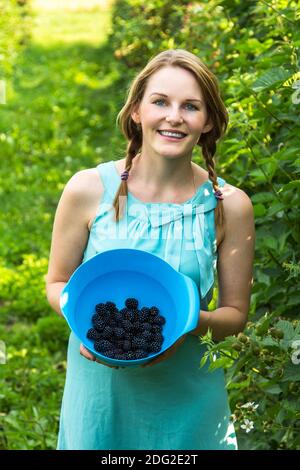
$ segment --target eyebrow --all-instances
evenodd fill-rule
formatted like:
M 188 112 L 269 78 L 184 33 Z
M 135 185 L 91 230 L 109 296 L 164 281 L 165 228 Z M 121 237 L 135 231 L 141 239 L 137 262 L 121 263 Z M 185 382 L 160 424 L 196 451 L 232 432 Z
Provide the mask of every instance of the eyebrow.
M 202 100 L 193 98 L 188 98 L 184 101 L 198 101 L 202 103 Z M 160 95 L 166 97 L 168 97 L 168 95 L 161 93 L 155 92 L 153 93 L 149 96 L 156 95 Z

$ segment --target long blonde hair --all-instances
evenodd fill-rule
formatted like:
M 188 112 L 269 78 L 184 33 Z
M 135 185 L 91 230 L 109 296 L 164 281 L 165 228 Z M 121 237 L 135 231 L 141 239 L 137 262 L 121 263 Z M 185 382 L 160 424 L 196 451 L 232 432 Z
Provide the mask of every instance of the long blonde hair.
M 142 101 L 149 77 L 161 68 L 165 66 L 179 66 L 193 73 L 201 89 L 209 118 L 213 125 L 212 129 L 208 132 L 201 135 L 197 143 L 201 148 L 208 172 L 209 178 L 215 191 L 219 190 L 218 186 L 214 155 L 216 151 L 216 143 L 226 130 L 228 122 L 228 114 L 224 104 L 221 98 L 218 83 L 216 77 L 198 57 L 192 53 L 183 49 L 170 49 L 161 52 L 150 60 L 139 74 L 134 78 L 129 89 L 127 100 L 125 104 L 117 116 L 116 123 L 120 125 L 121 130 L 128 142 L 126 151 L 125 170 L 129 172 L 132 166 L 133 159 L 139 152 L 142 146 L 142 131 L 140 125 L 135 123 L 131 116 L 132 112 L 139 104 Z M 115 210 L 115 220 L 119 221 L 122 216 L 123 209 L 120 205 L 120 200 L 124 201 L 127 197 L 128 193 L 127 180 L 122 180 L 119 188 L 114 199 L 113 206 Z M 218 198 L 215 213 L 215 223 L 222 231 L 224 228 L 224 212 L 222 200 Z

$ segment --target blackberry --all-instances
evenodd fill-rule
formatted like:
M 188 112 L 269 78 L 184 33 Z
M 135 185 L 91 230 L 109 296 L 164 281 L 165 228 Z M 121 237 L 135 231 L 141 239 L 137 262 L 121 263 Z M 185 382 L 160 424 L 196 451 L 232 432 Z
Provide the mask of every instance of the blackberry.
M 129 320 L 130 322 L 134 322 L 135 320 L 135 316 L 133 311 L 129 310 L 126 311 L 124 315 L 125 319 Z
M 87 333 L 87 337 L 90 339 L 96 340 L 100 340 L 101 339 L 101 335 L 96 329 L 92 328 L 90 328 Z
M 148 316 L 150 312 L 150 308 L 146 307 L 143 307 L 140 312 L 142 313 L 140 314 L 144 314 Z
M 147 322 L 143 323 L 141 323 L 141 329 L 144 331 L 151 331 L 152 329 L 152 327 L 153 325 Z
M 126 353 L 125 352 L 124 356 L 126 360 L 134 360 L 135 358 L 135 353 L 131 351 L 130 351 Z
M 106 307 L 104 303 L 100 303 L 96 305 L 95 309 L 98 314 L 102 314 L 106 312 Z
M 123 315 L 118 311 L 119 312 L 115 313 L 115 317 L 114 315 L 115 320 L 119 326 L 120 323 L 121 325 L 121 323 L 123 319 Z
M 113 335 L 113 328 L 109 326 L 105 326 L 105 327 L 102 333 L 102 337 L 105 339 L 111 339 Z
M 121 309 L 119 313 L 122 314 L 123 317 L 127 311 L 128 313 L 129 309 L 125 307 L 126 308 Z
M 103 340 L 97 341 L 95 342 L 94 347 L 96 351 L 100 352 L 104 352 L 111 349 L 112 347 L 112 343 L 110 341 L 101 339 Z
M 105 305 L 107 310 L 112 311 L 114 311 L 116 307 L 116 304 L 114 302 L 108 301 L 107 301 Z
M 153 335 L 151 335 L 153 334 L 149 332 L 151 331 L 145 330 L 141 332 L 141 337 L 143 337 L 146 341 L 150 341 L 151 340 Z
M 161 345 L 157 342 L 154 341 L 148 345 L 148 351 L 152 353 L 156 353 L 160 351 L 161 349 Z
M 131 322 L 129 320 L 123 319 L 121 322 L 121 326 L 123 327 L 125 331 L 133 331 L 133 327 Z
M 114 329 L 114 334 L 116 338 L 120 339 L 124 338 L 125 332 L 126 331 L 122 328 L 117 327 L 115 328 Z
M 132 348 L 137 349 L 143 349 L 147 348 L 147 342 L 145 338 L 139 337 L 134 337 L 132 341 Z
M 160 333 L 162 329 L 161 330 L 161 326 L 156 324 L 152 324 L 151 332 L 152 331 L 154 333 Z
M 151 323 L 149 324 L 154 325 L 154 322 L 156 318 L 156 316 L 152 316 L 150 315 L 148 319 L 148 323 Z
M 130 340 L 133 339 L 134 335 L 133 332 L 126 331 L 124 335 L 124 339 L 126 340 L 126 339 Z
M 153 321 L 153 324 L 156 324 L 162 326 L 164 325 L 166 321 L 164 317 L 160 315 L 159 315 L 155 317 Z
M 97 318 L 105 322 L 106 323 L 108 319 L 108 315 L 105 313 L 101 313 L 99 314 L 95 314 L 99 317 Z
M 159 313 L 159 309 L 157 307 L 153 306 L 150 309 L 149 315 L 153 316 L 157 316 Z
M 153 341 L 158 343 L 161 344 L 163 343 L 164 338 L 162 334 L 160 333 L 156 333 L 154 334 L 153 335 Z
M 92 321 L 93 325 L 99 318 L 99 315 L 96 313 L 95 314 L 94 313 L 92 317 Z
M 124 350 L 123 352 L 123 348 L 121 348 L 115 347 L 114 352 L 115 350 L 115 354 L 123 354 Z
M 124 360 L 124 353 L 122 352 L 120 353 L 115 353 L 114 359 L 115 358 L 117 360 Z
M 147 322 L 148 320 L 149 314 L 147 312 L 143 311 L 144 309 L 144 308 L 140 311 L 139 316 L 139 322 L 140 320 L 143 324 L 143 322 Z
M 127 352 L 131 350 L 132 345 L 130 340 L 124 340 L 123 345 L 123 351 Z
M 125 302 L 126 307 L 130 309 L 137 309 L 138 305 L 138 300 L 134 298 L 127 298 Z
M 137 333 L 141 331 L 142 327 L 141 328 L 141 323 L 139 321 L 135 321 L 132 323 L 133 331 Z
M 118 326 L 118 323 L 115 318 L 111 317 L 109 317 L 109 319 L 107 321 L 107 325 L 111 327 L 112 328 L 114 328 Z
M 106 324 L 103 320 L 99 319 L 97 319 L 94 323 L 94 327 L 98 330 L 96 331 L 103 332 L 101 331 L 105 328 Z
M 119 354 L 115 352 L 115 349 L 111 349 L 104 352 L 106 353 L 104 355 L 110 358 L 116 359 L 115 358 L 117 357 L 115 356 Z
M 131 309 L 132 312 L 134 316 L 134 321 L 139 321 L 140 313 L 141 312 L 137 309 Z
M 135 359 L 140 359 L 144 358 L 148 356 L 148 353 L 146 351 L 140 350 L 136 350 L 135 353 Z

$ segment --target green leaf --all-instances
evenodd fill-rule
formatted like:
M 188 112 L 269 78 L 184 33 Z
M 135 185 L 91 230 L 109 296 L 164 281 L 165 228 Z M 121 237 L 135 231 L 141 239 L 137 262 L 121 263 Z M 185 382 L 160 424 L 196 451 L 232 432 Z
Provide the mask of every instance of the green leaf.
M 277 384 L 273 384 L 264 388 L 265 392 L 276 395 L 282 392 L 282 391 L 281 387 Z
M 269 207 L 268 212 L 268 216 L 270 217 L 285 209 L 286 207 L 287 206 L 283 203 L 279 202 L 275 202 Z M 285 235 L 287 235 L 286 233 Z
M 278 245 L 277 240 L 275 238 L 271 237 L 266 237 L 263 242 L 265 246 L 271 249 L 276 250 Z
M 281 380 L 283 382 L 287 381 L 291 381 L 295 382 L 300 381 L 300 365 L 296 365 L 291 362 L 289 362 L 284 368 L 284 374 Z
M 263 204 L 259 203 L 254 205 L 254 213 L 255 217 L 260 217 L 264 216 L 267 211 L 266 210 L 265 206 Z
M 269 70 L 257 79 L 254 83 L 251 88 L 256 92 L 261 92 L 259 91 L 265 90 L 269 88 L 275 88 L 288 79 L 291 75 L 290 71 L 286 70 L 281 67 L 280 68 L 276 68 L 272 69 Z
M 295 180 L 297 181 L 291 181 L 285 185 L 283 185 L 282 189 L 283 191 L 290 190 L 295 190 L 299 191 L 300 187 L 300 180 Z
M 287 341 L 291 341 L 295 339 L 295 331 L 292 324 L 289 321 L 285 320 L 279 320 L 276 325 L 276 328 L 280 329 L 283 331 L 284 335 L 284 340 Z
M 256 194 L 254 194 L 251 198 L 252 202 L 255 203 L 261 203 L 270 202 L 274 200 L 274 196 L 272 193 L 268 192 L 260 192 Z

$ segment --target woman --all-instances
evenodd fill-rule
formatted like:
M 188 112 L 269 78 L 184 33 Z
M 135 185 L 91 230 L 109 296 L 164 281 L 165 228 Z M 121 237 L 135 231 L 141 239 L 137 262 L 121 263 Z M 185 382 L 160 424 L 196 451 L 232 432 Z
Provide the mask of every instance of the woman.
M 227 125 L 227 113 L 220 96 L 216 78 L 193 53 L 180 49 L 163 51 L 151 60 L 133 81 L 125 105 L 117 117 L 128 143 L 126 158 L 103 163 L 94 168 L 78 172 L 67 183 L 59 202 L 55 218 L 47 279 L 47 297 L 54 310 L 60 314 L 59 299 L 61 291 L 73 272 L 81 263 L 97 253 L 116 248 L 138 248 L 160 256 L 178 270 L 191 277 L 198 285 L 201 298 L 201 308 L 198 327 L 178 341 L 176 345 L 144 367 L 116 368 L 95 360 L 71 332 L 68 350 L 68 366 L 61 413 L 58 449 L 197 449 L 237 449 L 236 439 L 230 416 L 223 370 L 209 371 L 198 367 L 205 348 L 197 338 L 210 328 L 216 341 L 242 331 L 246 323 L 249 308 L 254 250 L 254 232 L 253 209 L 250 199 L 243 191 L 232 186 L 216 175 L 214 160 L 217 140 L 223 135 Z M 219 287 L 218 309 L 207 311 L 211 299 L 216 267 Z M 201 147 L 207 171 L 192 162 L 192 151 L 196 145 Z

